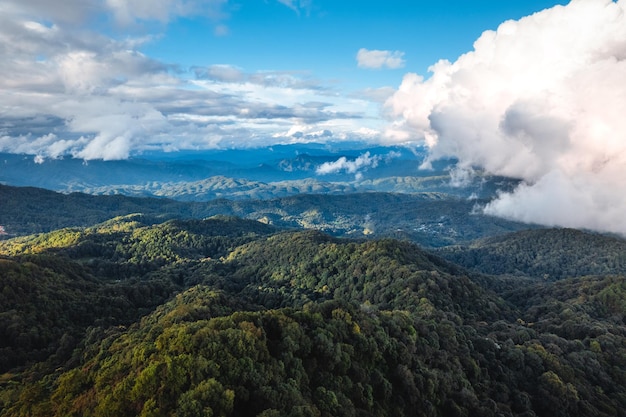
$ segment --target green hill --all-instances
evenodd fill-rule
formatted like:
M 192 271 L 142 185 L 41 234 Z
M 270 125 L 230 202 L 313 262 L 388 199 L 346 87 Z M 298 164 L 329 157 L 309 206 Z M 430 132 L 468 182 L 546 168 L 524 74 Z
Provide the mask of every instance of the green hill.
M 193 262 L 226 255 L 235 247 L 275 231 L 272 227 L 257 222 L 223 217 L 204 220 L 172 221 L 154 225 L 141 223 L 150 220 L 144 216 L 134 215 L 114 219 L 90 228 L 64 229 L 46 234 L 22 237 L 0 242 L 0 309 L 0 371 L 31 362 L 43 360 L 60 348 L 73 349 L 72 344 L 88 326 L 130 324 L 162 303 L 185 287 L 184 276 L 168 277 L 158 276 L 162 268 L 175 266 L 180 269 Z
M 551 280 L 578 276 L 608 274 L 626 274 L 626 241 L 620 238 L 608 236 L 571 229 L 539 229 L 522 231 L 509 234 L 481 239 L 467 246 L 453 246 L 438 250 L 438 254 L 455 263 L 489 274 L 506 274 L 532 276 Z
M 269 200 L 257 200 L 235 201 L 221 199 L 204 202 L 182 202 L 165 199 L 125 197 L 120 195 L 98 196 L 77 193 L 61 194 L 34 188 L 19 188 L 0 185 L 0 222 L 10 237 L 51 231 L 67 227 L 87 227 L 114 217 L 136 213 L 141 213 L 152 218 L 154 222 L 162 222 L 169 219 L 201 219 L 216 215 L 225 215 L 258 220 L 281 227 L 319 230 L 332 235 L 356 238 L 365 237 L 372 238 L 389 237 L 416 242 L 423 246 L 436 247 L 465 243 L 480 238 L 526 229 L 533 226 L 476 213 L 475 207 L 480 201 L 469 200 L 439 193 L 395 194 L 391 193 L 305 194 Z
M 259 222 L 228 217 L 165 221 L 145 215 L 130 215 L 85 228 L 73 228 L 5 241 L 0 245 L 2 294 L 0 308 L 4 374 L 0 376 L 0 416 L 483 416 L 621 416 L 626 408 L 626 278 L 622 275 L 602 275 L 541 282 L 473 274 L 410 243 L 393 240 L 344 240 L 313 231 L 283 232 Z

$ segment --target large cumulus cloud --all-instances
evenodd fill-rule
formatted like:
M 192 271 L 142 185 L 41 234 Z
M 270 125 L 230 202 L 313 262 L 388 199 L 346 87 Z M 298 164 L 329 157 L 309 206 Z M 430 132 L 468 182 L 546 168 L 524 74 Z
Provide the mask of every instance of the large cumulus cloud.
M 494 31 L 485 31 L 474 44 L 474 49 L 458 58 L 455 62 L 441 61 L 430 67 L 431 75 L 428 80 L 416 74 L 407 74 L 398 90 L 387 102 L 388 109 L 397 120 L 386 134 L 396 140 L 423 139 L 430 148 L 430 160 L 450 156 L 458 157 L 461 167 L 481 167 L 491 173 L 520 178 L 525 182 L 511 194 L 503 194 L 484 209 L 487 213 L 530 222 L 626 233 L 626 134 L 626 0 L 573 0 L 568 5 L 553 7 L 516 21 L 505 21 Z

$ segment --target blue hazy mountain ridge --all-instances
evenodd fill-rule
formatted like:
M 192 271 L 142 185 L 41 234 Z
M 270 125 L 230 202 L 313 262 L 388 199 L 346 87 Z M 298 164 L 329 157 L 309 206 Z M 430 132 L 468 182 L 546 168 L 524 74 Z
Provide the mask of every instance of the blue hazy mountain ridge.
M 32 186 L 63 192 L 79 191 L 94 194 L 117 194 L 166 197 L 187 201 L 204 201 L 216 198 L 247 199 L 267 199 L 302 193 L 340 193 L 366 191 L 401 192 L 405 193 L 431 191 L 466 197 L 470 196 L 491 197 L 498 188 L 510 189 L 517 181 L 478 176 L 460 186 L 451 184 L 450 171 L 454 166 L 455 160 L 434 161 L 431 169 L 419 169 L 427 154 L 424 148 L 410 149 L 398 146 L 390 147 L 354 143 L 344 144 L 312 144 L 280 145 L 263 148 L 245 149 L 223 149 L 169 153 L 159 152 L 148 152 L 126 160 L 107 161 L 97 160 L 86 161 L 70 157 L 50 158 L 44 159 L 32 155 L 0 154 L 0 183 L 16 186 Z
M 86 161 L 70 157 L 39 159 L 33 155 L 0 154 L 0 182 L 12 185 L 29 185 L 61 191 L 71 186 L 75 189 L 84 186 L 104 186 L 116 184 L 134 185 L 148 181 L 164 182 L 201 180 L 211 176 L 220 175 L 258 181 L 281 181 L 317 177 L 316 168 L 325 163 L 331 163 L 345 158 L 346 162 L 354 161 L 366 154 L 366 164 L 360 167 L 361 171 L 370 170 L 387 165 L 382 159 L 393 160 L 397 171 L 404 174 L 419 175 L 417 167 L 426 154 L 423 149 L 413 152 L 406 148 L 356 145 L 352 148 L 312 144 L 298 144 L 249 149 L 223 149 L 169 153 L 161 152 L 149 152 L 124 160 L 109 161 L 97 160 Z M 340 174 L 341 168 L 337 167 L 337 174 L 321 176 L 336 179 L 348 179 L 355 176 L 349 173 Z M 429 171 L 424 171 L 421 175 L 427 175 Z

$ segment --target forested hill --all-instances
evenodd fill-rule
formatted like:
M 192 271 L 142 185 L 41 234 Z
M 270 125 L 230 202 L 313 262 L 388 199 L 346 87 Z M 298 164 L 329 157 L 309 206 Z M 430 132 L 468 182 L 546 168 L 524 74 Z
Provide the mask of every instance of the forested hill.
M 180 202 L 167 199 L 135 198 L 118 195 L 108 196 L 96 196 L 78 193 L 62 194 L 35 188 L 19 188 L 0 185 L 0 222 L 9 237 L 52 231 L 66 227 L 87 227 L 117 216 L 139 213 L 152 217 L 159 222 L 175 218 L 181 219 L 188 218 L 200 219 L 216 215 L 226 215 L 258 220 L 281 227 L 313 229 L 337 236 L 350 237 L 391 237 L 413 241 L 423 246 L 436 247 L 469 242 L 475 239 L 526 229 L 533 226 L 476 213 L 475 205 L 482 203 L 438 193 L 401 194 L 385 193 L 357 193 L 342 195 L 324 195 L 306 194 L 269 200 L 230 201 L 222 199 L 203 202 Z
M 529 276 L 552 280 L 568 277 L 605 274 L 626 274 L 626 240 L 619 238 L 571 229 L 539 229 L 527 230 L 478 240 L 467 246 L 452 246 L 439 250 L 438 254 L 455 263 L 489 274 L 507 274 Z
M 51 231 L 67 227 L 87 227 L 114 217 L 134 213 L 143 213 L 149 215 L 171 215 L 175 212 L 182 218 L 194 215 L 192 206 L 170 200 L 151 198 L 137 198 L 121 196 L 95 196 L 79 193 L 63 194 L 38 188 L 28 187 L 13 187 L 0 184 L 0 223 L 11 237 Z M 197 213 L 201 218 L 205 213 Z
M 626 416 L 626 278 L 620 275 L 574 278 L 554 282 L 511 280 L 500 290 L 503 278 L 474 275 L 411 244 L 391 239 L 364 241 L 338 239 L 315 231 L 281 231 L 259 222 L 228 217 L 155 223 L 151 216 L 130 215 L 85 228 L 73 228 L 5 241 L 1 245 L 0 340 L 3 360 L 0 381 L 0 417 L 12 416 L 477 416 Z
M 273 227 L 252 221 L 222 217 L 204 220 L 172 221 L 151 226 L 150 218 L 140 215 L 131 215 L 117 218 L 89 228 L 68 228 L 49 233 L 0 241 L 0 281 L 3 289 L 0 294 L 0 372 L 70 350 L 87 326 L 129 325 L 189 285 L 186 281 L 192 276 L 184 269 L 209 258 L 225 256 L 236 247 L 249 241 L 276 232 Z

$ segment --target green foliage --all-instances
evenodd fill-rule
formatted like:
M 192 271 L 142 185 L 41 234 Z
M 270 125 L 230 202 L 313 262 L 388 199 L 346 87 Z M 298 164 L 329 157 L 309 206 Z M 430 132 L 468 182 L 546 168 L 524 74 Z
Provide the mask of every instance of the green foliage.
M 0 338 L 4 375 L 0 375 L 0 416 L 321 416 L 616 416 L 626 410 L 626 277 L 618 274 L 577 277 L 558 281 L 496 278 L 470 273 L 407 242 L 389 239 L 366 241 L 342 240 L 317 232 L 279 232 L 264 224 L 227 217 L 159 222 L 140 214 L 113 219 L 92 227 L 66 229 L 47 234 L 4 241 L 0 247 Z
M 151 218 L 143 215 L 136 214 L 118 217 L 93 227 L 65 229 L 48 233 L 17 238 L 0 242 L 0 254 L 13 256 L 37 253 L 51 253 L 61 255 L 78 261 L 99 277 L 119 279 L 142 275 L 168 265 L 206 258 L 224 256 L 235 247 L 264 235 L 272 233 L 277 229 L 255 221 L 219 216 L 203 220 L 171 220 L 154 225 Z
M 408 243 L 391 240 L 352 242 L 333 239 L 318 232 L 299 232 L 274 235 L 266 241 L 256 241 L 238 248 L 227 258 L 227 264 L 234 268 L 231 279 L 236 282 L 249 282 L 240 289 L 253 300 L 269 307 L 302 306 L 308 302 L 335 299 L 347 300 L 374 305 L 380 309 L 406 309 L 427 315 L 437 311 L 453 312 L 469 320 L 486 320 L 508 315 L 507 308 L 502 301 L 482 289 L 456 268 Z
M 97 196 L 77 193 L 61 194 L 39 189 L 9 187 L 0 184 L 0 222 L 11 236 L 15 236 L 46 232 L 68 227 L 87 227 L 114 217 L 143 212 L 147 219 L 146 224 L 160 223 L 169 219 L 201 219 L 216 215 L 227 215 L 263 221 L 281 227 L 314 229 L 337 236 L 348 237 L 389 237 L 413 241 L 424 246 L 437 247 L 463 243 L 476 239 L 529 228 L 526 224 L 509 221 L 473 212 L 474 206 L 485 201 L 473 201 L 437 192 L 421 192 L 409 194 L 396 194 L 381 192 L 342 192 L 334 194 L 302 194 L 280 198 L 255 200 L 250 197 L 242 201 L 215 199 L 204 202 L 183 202 L 164 199 L 126 197 L 121 195 Z M 304 191 L 310 193 L 318 191 L 314 186 Z M 246 186 L 247 193 L 254 193 L 255 189 Z
M 468 246 L 454 246 L 438 250 L 438 254 L 455 263 L 489 274 L 506 274 L 530 276 L 548 280 L 554 280 L 570 277 L 606 274 L 626 274 L 626 242 L 622 239 L 570 229 L 544 229 L 542 230 L 527 230 L 501 236 L 488 238 L 474 242 Z
M 69 357 L 87 326 L 106 326 L 130 323 L 167 299 L 176 289 L 174 285 L 164 282 L 103 283 L 95 278 L 82 266 L 65 258 L 46 255 L 29 255 L 14 260 L 0 259 L 0 346 L 0 372 L 25 364 L 48 359 L 56 363 Z
M 0 259 L 0 359 L 0 372 L 29 362 L 50 359 L 58 362 L 69 355 L 86 327 L 94 325 L 104 326 L 130 323 L 160 304 L 185 285 L 185 269 L 190 263 L 224 255 L 232 248 L 271 232 L 274 228 L 255 222 L 223 217 L 204 220 L 172 221 L 152 226 L 140 223 L 146 219 L 139 214 L 115 219 L 94 227 L 85 229 L 65 229 L 49 233 L 0 242 L 0 255 L 10 255 L 14 258 Z

